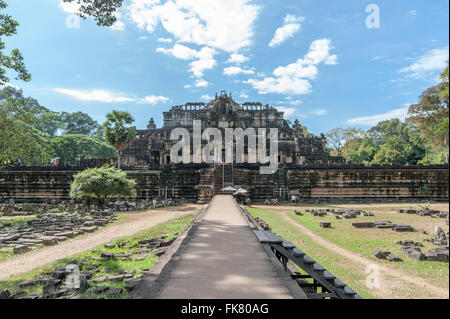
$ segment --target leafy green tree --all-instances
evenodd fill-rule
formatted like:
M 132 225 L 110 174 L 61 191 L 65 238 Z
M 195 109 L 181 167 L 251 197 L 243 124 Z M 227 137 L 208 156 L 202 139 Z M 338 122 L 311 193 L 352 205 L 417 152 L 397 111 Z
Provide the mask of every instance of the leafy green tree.
M 52 156 L 52 150 L 50 144 L 48 135 L 44 134 L 40 131 L 20 120 L 17 120 L 0 112 L 0 161 L 9 160 L 16 164 L 18 159 L 21 159 L 24 164 L 47 164 Z
M 72 134 L 65 135 L 56 137 L 51 140 L 51 144 L 55 157 L 60 158 L 61 163 L 67 163 L 74 164 L 77 158 L 83 159 L 98 158 L 110 158 L 117 157 L 117 151 L 105 141 L 98 137 L 91 137 L 79 134 L 74 135 Z
M 128 179 L 125 172 L 110 166 L 106 165 L 99 168 L 89 168 L 75 175 L 73 183 L 71 185 L 70 197 L 76 199 L 85 199 L 96 198 L 103 204 L 106 199 L 113 198 L 118 196 L 127 197 L 135 196 L 135 187 L 136 183 L 133 179 Z
M 448 161 L 448 138 L 449 132 L 448 128 L 449 106 L 449 67 L 448 65 L 441 75 L 441 83 L 424 91 L 419 98 L 419 102 L 410 106 L 407 121 L 414 123 L 420 128 L 421 136 L 426 142 L 428 151 L 426 158 L 423 159 L 424 162 L 431 162 L 438 163 L 444 161 Z
M 0 13 L 0 85 L 5 85 L 3 84 L 9 83 L 10 79 L 7 75 L 8 70 L 16 71 L 17 75 L 16 79 L 21 80 L 27 82 L 31 80 L 31 74 L 27 70 L 24 64 L 22 55 L 18 49 L 13 49 L 9 55 L 4 53 L 6 46 L 4 41 L 4 37 L 10 37 L 17 34 L 18 22 L 8 15 L 4 13 Z M 8 6 L 4 0 L 0 0 L 0 12 L 4 10 Z
M 100 125 L 87 114 L 82 112 L 78 112 L 70 113 L 63 112 L 61 115 L 61 121 L 64 126 L 64 134 L 81 134 L 89 136 L 103 136 L 103 129 L 101 125 Z
M 122 6 L 124 0 L 62 0 L 65 2 L 74 2 L 79 4 L 80 8 L 78 14 L 84 19 L 89 16 L 95 19 L 99 26 L 111 26 L 115 23 L 117 19 L 114 13 Z
M 350 152 L 356 150 L 362 142 L 362 137 L 364 136 L 364 132 L 362 130 L 354 128 L 336 128 L 327 132 L 326 136 L 328 145 L 331 150 L 332 155 L 339 156 L 346 156 Z
M 395 137 L 389 139 L 381 146 L 379 150 L 375 155 L 372 161 L 373 164 L 398 164 L 402 165 L 406 164 L 408 159 L 408 155 L 403 142 L 399 137 Z
M 50 136 L 53 136 L 63 127 L 60 114 L 52 111 L 45 107 L 39 104 L 37 100 L 30 97 L 23 97 L 23 91 L 8 86 L 0 90 L 0 112 L 1 112 L 17 120 L 19 120 Z
M 121 160 L 121 153 L 126 147 L 129 144 L 133 141 L 136 135 L 136 127 L 127 127 L 126 125 L 132 124 L 134 120 L 130 113 L 126 112 L 116 111 L 111 111 L 113 112 L 106 115 L 106 121 L 103 125 L 104 129 L 104 136 L 110 145 L 117 149 L 118 153 L 118 168 L 120 168 Z

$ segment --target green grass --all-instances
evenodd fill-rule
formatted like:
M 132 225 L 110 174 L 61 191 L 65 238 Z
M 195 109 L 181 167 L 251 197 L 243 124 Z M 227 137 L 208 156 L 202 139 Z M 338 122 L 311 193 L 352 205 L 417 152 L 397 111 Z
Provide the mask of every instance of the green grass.
M 290 223 L 283 220 L 278 216 L 267 211 L 268 210 L 257 208 L 247 208 L 250 213 L 255 217 L 259 217 L 269 224 L 273 232 L 274 232 L 293 243 L 328 270 L 356 291 L 364 298 L 373 298 L 369 290 L 365 286 L 365 277 L 364 270 L 362 273 L 349 270 L 341 266 L 342 264 L 342 258 L 338 255 L 329 252 L 331 251 L 316 243 L 308 236 L 302 234 L 292 225 Z
M 353 219 L 334 219 L 331 213 L 324 217 L 316 217 L 309 213 L 303 212 L 303 216 L 299 216 L 295 215 L 294 211 L 289 211 L 288 215 L 297 222 L 323 238 L 351 251 L 362 254 L 369 259 L 383 263 L 389 264 L 400 269 L 408 269 L 416 271 L 425 276 L 436 275 L 448 281 L 449 275 L 449 264 L 446 262 L 422 261 L 413 260 L 401 253 L 401 245 L 396 245 L 395 241 L 407 239 L 422 242 L 424 246 L 420 248 L 424 252 L 436 247 L 434 244 L 421 241 L 425 238 L 431 237 L 418 232 L 408 233 L 399 233 L 389 229 L 357 229 L 351 225 L 355 222 L 372 222 L 378 220 L 384 220 L 387 218 L 394 223 L 402 223 L 401 219 L 406 218 L 422 219 L 425 217 L 417 216 L 408 216 L 400 214 L 394 216 L 380 213 L 376 213 L 374 217 L 360 217 Z M 402 258 L 401 262 L 392 263 L 386 260 L 378 260 L 372 255 L 375 249 L 386 250 L 397 254 Z M 333 228 L 329 229 L 319 227 L 320 221 L 331 221 Z
M 98 264 L 99 272 L 96 272 L 93 278 L 107 274 L 101 272 L 105 266 L 110 267 L 109 276 L 120 269 L 127 271 L 135 271 L 137 275 L 141 274 L 143 269 L 150 269 L 159 257 L 150 252 L 143 260 L 137 260 L 134 255 L 131 260 L 96 260 L 104 251 L 115 253 L 123 252 L 124 253 L 134 249 L 124 247 L 106 248 L 104 244 L 91 250 L 79 254 L 70 258 L 63 259 L 36 269 L 28 273 L 15 276 L 5 281 L 0 281 L 0 290 L 7 289 L 14 293 L 18 291 L 25 291 L 29 294 L 34 293 L 41 293 L 43 287 L 39 286 L 25 289 L 18 288 L 20 283 L 27 280 L 35 279 L 41 276 L 45 277 L 47 273 L 58 267 L 63 266 L 74 260 L 79 262 L 83 262 L 80 270 L 83 271 L 93 264 Z M 189 215 L 168 221 L 168 222 L 158 225 L 148 230 L 137 233 L 133 236 L 120 238 L 110 243 L 125 243 L 131 246 L 136 244 L 141 240 L 159 237 L 163 235 L 167 235 L 167 239 L 175 238 L 177 232 L 179 234 L 188 227 L 195 216 L 196 212 Z M 92 296 L 111 299 L 124 298 L 129 294 L 125 290 L 121 295 L 112 297 L 105 294 L 94 294 L 91 287 L 83 294 L 86 296 Z M 124 288 L 124 282 L 107 282 L 97 284 L 97 286 L 106 286 L 118 288 Z

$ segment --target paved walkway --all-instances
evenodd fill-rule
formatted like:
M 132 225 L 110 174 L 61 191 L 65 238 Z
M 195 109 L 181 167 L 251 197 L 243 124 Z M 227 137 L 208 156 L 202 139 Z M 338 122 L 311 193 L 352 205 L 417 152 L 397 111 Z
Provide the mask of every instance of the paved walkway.
M 159 287 L 155 290 L 155 283 L 144 284 L 138 288 L 141 291 L 137 294 L 142 298 L 183 299 L 223 298 L 228 299 L 247 299 L 292 298 L 296 293 L 292 288 L 295 283 L 271 261 L 263 247 L 257 240 L 240 211 L 229 195 L 218 195 L 212 201 L 202 221 L 176 254 L 178 258 L 173 258 L 158 279 Z

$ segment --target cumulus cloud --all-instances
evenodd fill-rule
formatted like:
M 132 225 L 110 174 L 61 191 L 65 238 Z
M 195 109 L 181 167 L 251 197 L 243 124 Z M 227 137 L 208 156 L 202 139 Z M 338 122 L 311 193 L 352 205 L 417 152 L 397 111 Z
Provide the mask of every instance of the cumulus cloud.
M 253 31 L 253 25 L 260 11 L 260 6 L 253 4 L 251 0 L 197 0 L 193 1 L 183 0 L 170 0 L 166 1 L 156 0 L 132 0 L 128 8 L 131 18 L 139 28 L 145 29 L 152 34 L 159 24 L 180 42 L 188 43 L 215 48 L 229 52 L 235 52 L 244 47 L 248 46 L 252 43 Z
M 157 52 L 165 53 L 166 54 L 171 55 L 179 59 L 186 60 L 196 60 L 190 63 L 191 67 L 189 71 L 196 77 L 202 77 L 205 70 L 213 69 L 217 63 L 213 56 L 217 53 L 215 49 L 204 47 L 199 51 L 197 51 L 186 46 L 178 44 L 175 44 L 173 48 L 169 49 L 161 48 L 157 48 Z
M 308 114 L 320 116 L 327 114 L 327 111 L 324 109 L 319 109 L 312 111 Z
M 173 40 L 169 38 L 158 38 L 158 40 L 156 41 L 163 43 L 172 43 Z
M 208 95 L 202 95 L 201 98 L 201 100 L 204 100 L 209 101 L 214 99 L 214 98 Z
M 231 75 L 246 74 L 252 74 L 256 73 L 252 70 L 247 70 L 240 67 L 232 66 L 233 67 L 228 67 L 223 69 L 223 74 L 231 76 Z
M 398 119 L 403 120 L 406 118 L 408 111 L 409 107 L 404 107 L 402 108 L 394 109 L 388 112 L 380 114 L 372 115 L 373 116 L 360 117 L 352 118 L 346 121 L 347 124 L 353 125 L 374 126 L 380 122 L 397 118 Z
M 292 37 L 301 30 L 301 23 L 306 19 L 303 17 L 297 17 L 293 15 L 287 15 L 284 20 L 283 26 L 277 29 L 273 38 L 269 43 L 269 47 L 275 47 L 281 44 L 287 40 Z
M 202 79 L 198 79 L 195 84 L 195 87 L 207 87 L 209 84 L 210 83 Z
M 266 77 L 262 79 L 252 79 L 243 82 L 249 84 L 261 94 L 275 93 L 287 95 L 297 95 L 308 94 L 313 90 L 310 81 L 317 79 L 318 71 L 317 65 L 321 64 L 332 65 L 337 64 L 337 56 L 330 53 L 333 48 L 329 39 L 320 39 L 313 42 L 310 46 L 309 50 L 304 57 L 299 59 L 294 63 L 276 68 L 273 72 L 274 77 Z
M 294 108 L 289 108 L 277 106 L 278 107 L 275 107 L 278 111 L 283 112 L 286 117 L 290 117 L 294 115 L 296 113 L 296 109 Z
M 415 79 L 428 78 L 433 76 L 442 71 L 446 66 L 449 59 L 449 47 L 441 49 L 434 49 L 429 51 L 423 55 L 416 59 L 414 63 L 409 66 L 402 69 L 398 72 L 406 73 L 405 78 L 410 79 Z
M 170 99 L 166 97 L 162 96 L 150 95 L 151 96 L 147 96 L 141 99 L 139 102 L 142 103 L 148 104 L 155 105 L 159 103 L 165 103 L 170 101 Z
M 249 61 L 249 58 L 241 54 L 234 53 L 232 54 L 231 54 L 229 59 L 225 62 L 228 63 L 232 64 L 236 64 L 238 65 Z
M 85 101 L 90 101 L 110 103 L 131 102 L 135 101 L 136 99 L 128 97 L 121 96 L 109 91 L 101 90 L 92 90 L 88 91 L 84 90 L 76 90 L 60 88 L 55 88 L 54 91 L 62 94 L 70 96 L 78 100 Z
M 59 6 L 64 12 L 69 13 L 75 13 L 79 11 L 80 6 L 78 3 L 74 2 L 64 2 L 61 0 L 60 0 L 59 5 Z
M 242 94 L 241 93 L 240 98 L 248 98 L 250 97 L 246 94 Z

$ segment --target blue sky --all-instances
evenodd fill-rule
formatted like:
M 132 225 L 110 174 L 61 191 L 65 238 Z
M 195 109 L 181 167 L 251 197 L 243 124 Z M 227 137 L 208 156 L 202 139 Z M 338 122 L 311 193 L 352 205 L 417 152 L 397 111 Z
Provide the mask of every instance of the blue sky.
M 102 122 L 105 114 L 113 109 L 130 111 L 135 118 L 137 128 L 144 128 L 151 116 L 160 126 L 162 122 L 162 113 L 174 105 L 200 101 L 207 102 L 215 93 L 226 89 L 238 102 L 257 101 L 285 110 L 285 117 L 292 120 L 297 118 L 316 135 L 336 127 L 360 127 L 366 129 L 380 120 L 405 117 L 408 105 L 415 102 L 423 90 L 435 84 L 448 59 L 449 2 L 445 0 L 424 1 L 296 0 L 261 1 L 249 0 L 125 0 L 125 6 L 120 10 L 118 22 L 111 28 L 98 27 L 91 19 L 78 21 L 72 14 L 74 6 L 61 5 L 60 0 L 8 0 L 7 12 L 19 21 L 18 35 L 7 40 L 7 49 L 19 48 L 34 79 L 29 83 L 12 80 L 11 84 L 23 89 L 25 95 L 34 97 L 52 110 L 72 112 L 83 111 Z M 379 7 L 379 28 L 367 28 L 366 19 L 375 11 L 365 12 L 370 3 Z

